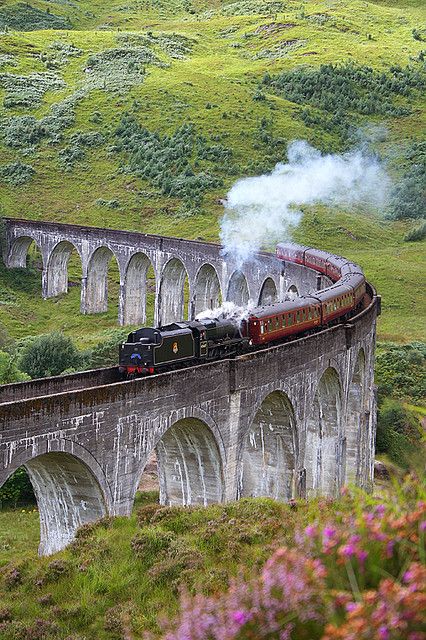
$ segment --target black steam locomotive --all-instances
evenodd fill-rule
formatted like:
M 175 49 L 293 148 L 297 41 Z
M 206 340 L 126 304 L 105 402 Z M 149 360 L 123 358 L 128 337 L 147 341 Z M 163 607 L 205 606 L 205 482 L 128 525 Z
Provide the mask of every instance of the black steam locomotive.
M 199 363 L 220 358 L 231 357 L 243 351 L 248 339 L 242 337 L 238 326 L 227 319 L 210 319 L 201 321 L 196 320 L 190 321 L 176 322 L 160 328 L 141 328 L 129 334 L 126 342 L 120 345 L 119 362 L 119 372 L 130 377 L 141 375 L 147 375 L 187 365 L 195 362 Z

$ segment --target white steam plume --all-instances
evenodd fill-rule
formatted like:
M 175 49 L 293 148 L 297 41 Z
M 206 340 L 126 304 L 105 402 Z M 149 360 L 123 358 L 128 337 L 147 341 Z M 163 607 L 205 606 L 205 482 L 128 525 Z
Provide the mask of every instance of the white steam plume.
M 216 308 L 205 310 L 197 315 L 196 319 L 201 321 L 210 319 L 223 318 L 228 319 L 236 324 L 240 325 L 242 321 L 248 317 L 251 311 L 255 306 L 253 301 L 249 300 L 246 306 L 242 307 L 238 306 L 233 302 L 229 301 L 225 301 L 222 305 Z
M 305 141 L 294 141 L 288 145 L 288 163 L 278 163 L 270 174 L 242 179 L 236 182 L 228 193 L 220 234 L 224 254 L 232 258 L 241 265 L 257 250 L 274 242 L 290 238 L 291 228 L 299 224 L 302 214 L 296 207 L 318 203 L 336 206 L 365 205 L 376 208 L 384 206 L 391 182 L 385 170 L 378 160 L 364 151 L 357 150 L 343 154 L 332 154 L 324 155 Z

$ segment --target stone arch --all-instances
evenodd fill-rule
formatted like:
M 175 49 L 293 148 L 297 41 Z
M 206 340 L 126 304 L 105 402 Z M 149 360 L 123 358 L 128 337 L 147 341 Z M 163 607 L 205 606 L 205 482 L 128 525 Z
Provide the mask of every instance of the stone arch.
M 160 486 L 160 503 L 170 505 L 204 505 L 222 502 L 224 494 L 224 483 L 222 457 L 218 443 L 213 432 L 204 421 L 196 417 L 186 417 L 175 422 L 166 432 L 157 445 L 157 455 Z
M 244 441 L 240 469 L 239 493 L 240 497 L 251 497 L 266 496 L 282 500 L 288 500 L 295 496 L 295 473 L 297 453 L 297 440 L 294 409 L 287 395 L 281 391 L 272 391 L 263 401 L 257 410 Z
M 161 326 L 174 322 L 183 320 L 185 313 L 185 286 L 188 281 L 188 274 L 182 261 L 177 258 L 171 258 L 166 264 L 163 269 L 160 282 L 158 324 Z
M 291 300 L 299 296 L 299 292 L 297 287 L 295 286 L 297 285 L 292 284 L 287 290 L 287 292 L 286 297 Z
M 47 266 L 47 297 L 53 297 L 63 293 L 67 293 L 68 289 L 68 265 L 70 257 L 73 251 L 76 251 L 80 258 L 78 251 L 74 245 L 68 241 L 63 240 L 57 243 L 49 255 Z
M 33 242 L 42 255 L 42 251 L 40 246 L 35 239 L 29 236 L 21 236 L 14 239 L 11 243 L 7 261 L 10 268 L 26 268 L 27 264 L 27 256 L 31 245 Z
M 85 314 L 93 314 L 106 312 L 108 309 L 108 269 L 111 259 L 114 255 L 111 249 L 106 246 L 100 246 L 92 253 L 88 262 L 84 310 Z
M 146 305 L 147 287 L 148 269 L 153 266 L 146 253 L 138 252 L 131 257 L 126 268 L 124 288 L 125 286 L 124 301 L 124 324 L 139 325 L 146 323 Z
M 310 415 L 307 420 L 306 463 L 307 488 L 309 493 L 315 493 L 333 496 L 337 495 L 340 488 L 344 466 L 346 443 L 345 439 L 340 439 L 341 426 L 342 394 L 340 379 L 337 370 L 332 367 L 328 367 L 321 376 L 314 398 Z
M 268 305 L 272 304 L 277 301 L 278 298 L 276 285 L 274 281 L 271 277 L 267 277 L 263 283 L 260 291 L 258 303 L 259 306 L 264 305 Z
M 78 528 L 84 524 L 98 520 L 110 512 L 112 503 L 109 489 L 100 466 L 90 454 L 81 446 L 71 441 L 57 440 L 48 443 L 50 450 L 38 451 L 35 457 L 32 447 L 15 457 L 8 469 L 7 479 L 21 466 L 25 466 L 30 478 L 37 501 L 40 517 L 40 534 L 39 555 L 50 555 L 66 547 L 73 539 Z
M 352 483 L 362 484 L 361 480 L 362 470 L 367 465 L 367 460 L 369 443 L 368 430 L 365 418 L 365 374 L 366 360 L 364 350 L 361 348 L 358 353 L 355 364 L 352 377 L 348 387 L 347 406 L 347 411 L 345 427 L 346 443 L 346 465 L 345 482 Z
M 205 263 L 199 270 L 196 276 L 195 283 L 195 289 L 194 310 L 195 316 L 200 313 L 206 310 L 211 310 L 219 307 L 222 301 L 222 298 L 220 282 L 215 268 L 211 264 Z
M 244 306 L 248 304 L 249 298 L 249 290 L 247 280 L 244 274 L 239 270 L 235 270 L 232 274 L 229 280 L 227 292 L 227 301 L 233 302 L 238 306 Z

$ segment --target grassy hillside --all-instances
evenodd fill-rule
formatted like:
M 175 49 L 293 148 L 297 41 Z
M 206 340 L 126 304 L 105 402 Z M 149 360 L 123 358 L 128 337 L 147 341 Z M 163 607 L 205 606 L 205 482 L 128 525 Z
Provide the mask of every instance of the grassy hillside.
M 287 142 L 302 137 L 324 151 L 342 151 L 369 137 L 373 149 L 385 158 L 394 177 L 403 173 L 407 154 L 425 130 L 426 119 L 422 95 L 426 31 L 422 30 L 424 12 L 421 1 L 381 2 L 342 1 L 337 3 L 254 0 L 232 2 L 179 0 L 159 2 L 152 0 L 70 1 L 18 3 L 6 0 L 0 10 L 0 99 L 1 103 L 0 176 L 2 214 L 8 215 L 217 240 L 222 208 L 219 201 L 238 177 L 263 173 L 285 158 Z M 403 238 L 419 221 L 394 222 L 355 211 L 308 210 L 294 238 L 341 253 L 359 261 L 383 297 L 383 314 L 379 326 L 380 338 L 404 341 L 426 338 L 421 318 L 426 312 L 420 286 L 425 277 L 424 242 L 406 243 Z M 40 301 L 37 268 L 31 276 L 1 272 L 0 319 L 14 336 L 60 328 L 86 343 L 115 323 L 116 301 L 112 298 L 109 312 L 100 318 L 78 317 L 79 287 L 61 300 Z M 305 96 L 262 80 L 296 68 L 309 75 L 326 63 L 346 65 L 350 61 L 357 70 L 364 64 L 387 75 L 387 86 L 368 71 L 364 82 L 349 80 L 357 96 L 343 110 L 330 104 L 331 94 Z M 150 140 L 151 152 L 140 154 L 140 143 L 132 147 L 131 138 L 139 134 Z M 174 160 L 163 161 L 170 149 L 178 152 Z M 402 89 L 390 86 L 401 76 Z M 70 277 L 78 282 L 78 265 Z

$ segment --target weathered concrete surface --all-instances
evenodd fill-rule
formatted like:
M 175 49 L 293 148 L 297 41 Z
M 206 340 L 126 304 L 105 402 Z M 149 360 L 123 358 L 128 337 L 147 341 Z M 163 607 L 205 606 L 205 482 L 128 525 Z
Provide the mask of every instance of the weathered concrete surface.
M 88 314 L 105 312 L 108 304 L 108 267 L 111 261 L 117 261 L 120 277 L 120 289 L 118 319 L 120 324 L 135 324 L 144 323 L 146 316 L 147 271 L 151 265 L 155 276 L 156 297 L 155 306 L 155 324 L 159 325 L 186 318 L 192 318 L 202 310 L 214 308 L 220 301 L 229 300 L 243 306 L 250 298 L 256 304 L 278 299 L 283 300 L 289 290 L 304 294 L 316 288 L 316 272 L 291 263 L 284 264 L 271 254 L 259 253 L 254 261 L 238 269 L 231 259 L 223 258 L 220 245 L 132 232 L 26 220 L 6 219 L 6 242 L 5 262 L 7 266 L 25 268 L 27 254 L 32 241 L 39 247 L 42 258 L 42 297 L 47 298 L 66 293 L 68 288 L 68 261 L 73 251 L 80 257 L 82 268 L 81 293 L 81 313 Z M 184 291 L 186 286 L 189 295 L 188 306 L 184 308 Z
M 305 338 L 240 357 L 132 381 L 112 383 L 107 370 L 91 376 L 101 384 L 92 387 L 84 374 L 10 386 L 5 390 L 0 407 L 0 486 L 20 465 L 26 465 L 34 482 L 39 503 L 41 522 L 41 553 L 49 553 L 63 547 L 73 536 L 77 527 L 104 514 L 129 514 L 142 473 L 153 450 L 157 450 L 162 503 L 167 504 L 203 504 L 253 495 L 266 495 L 285 500 L 293 496 L 320 493 L 334 496 L 346 481 L 354 481 L 360 486 L 370 489 L 373 477 L 375 418 L 373 371 L 377 301 L 373 296 L 370 306 L 346 326 L 340 325 Z

